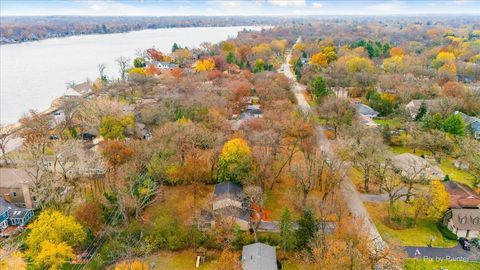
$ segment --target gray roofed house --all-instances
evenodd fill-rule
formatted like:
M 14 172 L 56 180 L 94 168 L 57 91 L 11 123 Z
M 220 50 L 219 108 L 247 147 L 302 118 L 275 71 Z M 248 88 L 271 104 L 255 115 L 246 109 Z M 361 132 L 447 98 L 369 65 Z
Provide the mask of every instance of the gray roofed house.
M 234 196 L 240 195 L 243 191 L 243 187 L 233 182 L 229 181 L 226 181 L 215 185 L 214 190 L 214 194 L 215 196 L 230 195 L 236 195 Z
M 260 105 L 248 105 L 246 109 L 246 110 L 241 113 L 239 118 L 242 120 L 245 119 L 258 118 L 262 118 L 263 116 L 261 108 L 260 110 Z
M 439 180 L 444 179 L 445 175 L 441 169 L 436 166 L 432 166 L 426 159 L 410 153 L 404 153 L 395 156 L 391 158 L 392 165 L 397 169 L 402 171 L 402 174 L 411 178 L 420 178 L 422 177 L 431 180 Z
M 276 251 L 274 247 L 261 243 L 255 243 L 249 245 L 243 246 L 242 253 L 242 266 L 244 270 L 277 270 L 278 268 L 277 262 Z
M 213 198 L 213 202 L 212 206 L 214 215 L 225 217 L 229 217 L 235 219 L 236 224 L 239 225 L 241 230 L 248 230 L 249 227 L 250 215 L 249 209 L 245 208 L 243 201 L 243 188 L 242 186 L 229 181 L 227 181 L 215 185 L 214 189 Z
M 364 115 L 370 118 L 374 118 L 378 116 L 379 113 L 367 105 L 366 105 L 362 103 L 356 103 L 355 105 L 355 109 L 356 113 Z

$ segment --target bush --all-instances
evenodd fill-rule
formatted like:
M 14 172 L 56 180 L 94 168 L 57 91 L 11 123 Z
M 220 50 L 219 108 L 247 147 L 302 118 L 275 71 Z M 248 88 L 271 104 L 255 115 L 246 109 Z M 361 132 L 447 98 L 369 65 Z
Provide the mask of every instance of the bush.
M 186 229 L 180 225 L 178 220 L 171 216 L 164 215 L 159 217 L 154 221 L 155 226 L 151 232 L 146 236 L 146 241 L 150 246 L 151 248 L 158 249 L 178 250 L 187 247 L 188 243 L 187 239 L 188 237 L 188 233 Z
M 446 239 L 455 240 L 459 239 L 458 238 L 458 236 L 452 232 L 444 225 L 441 222 L 437 222 L 437 227 L 442 234 Z

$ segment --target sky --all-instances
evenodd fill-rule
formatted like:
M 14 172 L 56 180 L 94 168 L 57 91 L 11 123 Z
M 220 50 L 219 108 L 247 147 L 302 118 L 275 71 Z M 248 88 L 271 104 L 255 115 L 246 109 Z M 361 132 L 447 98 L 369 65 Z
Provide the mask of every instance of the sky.
M 0 16 L 50 15 L 79 15 L 102 16 L 185 16 L 194 15 L 217 16 L 231 16 L 236 15 L 240 16 L 255 15 L 278 16 L 325 15 L 391 15 L 466 14 L 480 15 L 480 0 L 427 0 L 419 1 L 407 0 L 401 1 L 397 0 L 391 1 L 354 1 L 332 0 L 328 1 L 316 0 L 245 0 L 241 1 L 195 0 L 172 1 L 150 0 L 109 0 L 97 1 L 75 0 L 50 0 L 44 1 L 0 0 Z

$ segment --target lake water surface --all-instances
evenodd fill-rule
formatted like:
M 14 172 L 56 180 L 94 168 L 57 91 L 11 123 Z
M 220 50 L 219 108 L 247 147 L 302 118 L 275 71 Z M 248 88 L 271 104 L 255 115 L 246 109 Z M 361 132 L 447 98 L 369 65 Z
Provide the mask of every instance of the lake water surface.
M 50 39 L 34 42 L 0 45 L 0 123 L 7 124 L 15 122 L 26 112 L 30 109 L 43 110 L 48 108 L 54 98 L 62 95 L 66 89 L 66 83 L 72 81 L 80 83 L 89 78 L 93 80 L 99 76 L 97 66 L 102 63 L 107 66 L 106 71 L 108 77 L 118 77 L 118 68 L 114 60 L 120 56 L 124 56 L 132 59 L 135 55 L 136 51 L 154 47 L 164 52 L 169 52 L 174 42 L 182 46 L 193 47 L 199 46 L 203 42 L 210 42 L 215 43 L 236 36 L 237 32 L 245 28 L 255 30 L 261 29 L 261 27 L 247 27 L 216 27 L 178 28 L 147 30 L 124 33 L 100 35 L 89 35 Z

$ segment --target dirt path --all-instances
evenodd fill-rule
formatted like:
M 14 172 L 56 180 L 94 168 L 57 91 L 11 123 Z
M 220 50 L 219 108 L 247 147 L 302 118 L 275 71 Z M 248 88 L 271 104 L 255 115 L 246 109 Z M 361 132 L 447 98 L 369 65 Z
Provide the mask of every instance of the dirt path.
M 384 249 L 387 245 L 386 243 L 382 238 L 373 222 L 371 220 L 367 211 L 362 202 L 360 195 L 349 178 L 345 178 L 340 185 L 340 189 L 346 202 L 352 216 L 363 219 L 366 229 L 375 248 L 375 250 Z M 304 113 L 308 114 L 312 112 L 312 109 L 306 100 L 303 92 L 306 88 L 305 86 L 297 82 L 295 75 L 292 72 L 290 66 L 291 50 L 282 66 L 282 71 L 287 78 L 290 79 L 292 85 L 292 89 L 295 95 L 299 107 Z M 319 125 L 316 129 L 319 142 L 319 146 L 324 154 L 325 154 L 329 157 L 333 157 L 334 153 L 331 148 L 331 144 L 325 136 L 323 129 Z M 301 42 L 301 38 L 299 36 L 297 43 Z

